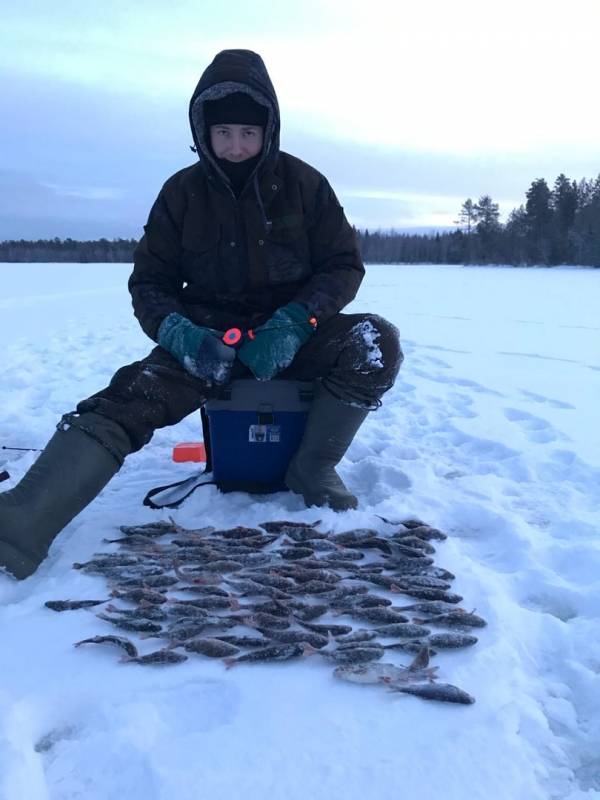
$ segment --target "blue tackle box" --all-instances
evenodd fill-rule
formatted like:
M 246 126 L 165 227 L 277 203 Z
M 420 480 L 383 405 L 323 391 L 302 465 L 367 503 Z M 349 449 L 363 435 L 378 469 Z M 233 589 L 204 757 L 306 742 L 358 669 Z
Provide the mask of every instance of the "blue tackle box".
M 314 384 L 310 382 L 280 380 L 260 381 L 241 378 L 222 388 L 217 398 L 207 401 L 202 409 L 204 434 L 207 459 L 207 470 L 212 469 L 214 481 L 222 491 L 274 492 L 287 489 L 283 480 L 289 462 L 300 444 L 309 410 L 314 396 Z

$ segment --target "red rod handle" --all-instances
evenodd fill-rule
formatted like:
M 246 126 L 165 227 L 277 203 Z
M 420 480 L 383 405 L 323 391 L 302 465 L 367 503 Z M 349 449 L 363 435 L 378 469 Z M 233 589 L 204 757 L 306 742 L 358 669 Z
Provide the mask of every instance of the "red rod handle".
M 243 336 L 241 329 L 237 328 L 230 328 L 223 334 L 222 340 L 226 345 L 234 347 L 238 345 L 241 340 Z

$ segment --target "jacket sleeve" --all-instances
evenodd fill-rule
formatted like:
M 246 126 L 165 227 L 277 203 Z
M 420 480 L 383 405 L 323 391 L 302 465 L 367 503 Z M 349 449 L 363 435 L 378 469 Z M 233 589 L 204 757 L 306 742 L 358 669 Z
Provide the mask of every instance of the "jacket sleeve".
M 318 188 L 313 219 L 308 231 L 313 274 L 299 292 L 294 299 L 305 304 L 321 323 L 336 314 L 354 298 L 362 281 L 365 271 L 354 231 L 346 219 L 343 209 L 327 180 L 323 177 Z
M 181 226 L 177 221 L 172 202 L 168 200 L 168 184 L 165 184 L 151 209 L 147 223 L 144 227 L 145 232 L 134 252 L 134 267 L 128 283 L 135 315 L 145 333 L 155 341 L 158 329 L 163 319 L 171 313 L 175 312 L 185 316 L 186 312 L 179 298 L 183 283 L 180 267 L 181 251 Z

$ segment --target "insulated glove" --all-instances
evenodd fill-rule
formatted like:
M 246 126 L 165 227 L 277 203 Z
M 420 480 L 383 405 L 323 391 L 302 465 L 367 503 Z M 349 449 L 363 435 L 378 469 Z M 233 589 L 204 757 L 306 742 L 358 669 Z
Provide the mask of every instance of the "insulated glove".
M 162 322 L 158 330 L 157 342 L 179 361 L 187 372 L 209 383 L 222 384 L 227 382 L 235 359 L 235 351 L 223 343 L 219 332 L 209 328 L 198 326 L 178 313 L 171 313 Z
M 277 310 L 267 322 L 254 330 L 254 338 L 246 341 L 238 351 L 238 357 L 251 371 L 258 380 L 269 380 L 291 364 L 301 346 L 309 340 L 314 329 L 309 320 L 308 310 L 300 303 L 292 302 Z

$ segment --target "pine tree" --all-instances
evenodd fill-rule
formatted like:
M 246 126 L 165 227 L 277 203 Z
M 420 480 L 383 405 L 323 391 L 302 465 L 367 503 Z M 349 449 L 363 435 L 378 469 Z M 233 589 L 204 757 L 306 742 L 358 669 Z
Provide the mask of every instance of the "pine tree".
M 553 216 L 550 259 L 551 264 L 568 263 L 572 257 L 572 243 L 571 238 L 578 202 L 576 182 L 571 183 L 562 172 L 556 179 L 550 200 Z
M 499 218 L 499 208 L 498 204 L 493 202 L 492 198 L 488 195 L 483 195 L 474 206 L 475 218 L 477 222 L 476 229 L 482 252 L 483 260 L 488 262 L 497 260 L 498 254 L 498 248 L 501 229 Z
M 529 259 L 531 263 L 548 264 L 549 260 L 551 232 L 553 213 L 550 203 L 551 192 L 544 178 L 534 180 L 526 194 L 526 218 L 528 231 L 527 236 L 529 247 Z
M 463 204 L 460 211 L 459 216 L 458 224 L 465 226 L 467 235 L 471 235 L 476 219 L 475 206 L 472 200 L 469 197 Z
M 466 228 L 466 239 L 464 243 L 466 245 L 464 254 L 462 258 L 468 264 L 472 263 L 473 253 L 473 235 L 476 219 L 475 205 L 470 197 L 463 204 L 459 213 L 459 218 L 455 223 Z
M 504 247 L 506 256 L 505 260 L 514 265 L 523 265 L 527 263 L 528 249 L 528 242 L 527 237 L 528 233 L 527 214 L 524 206 L 520 205 L 517 209 L 513 209 L 509 214 L 504 231 Z

